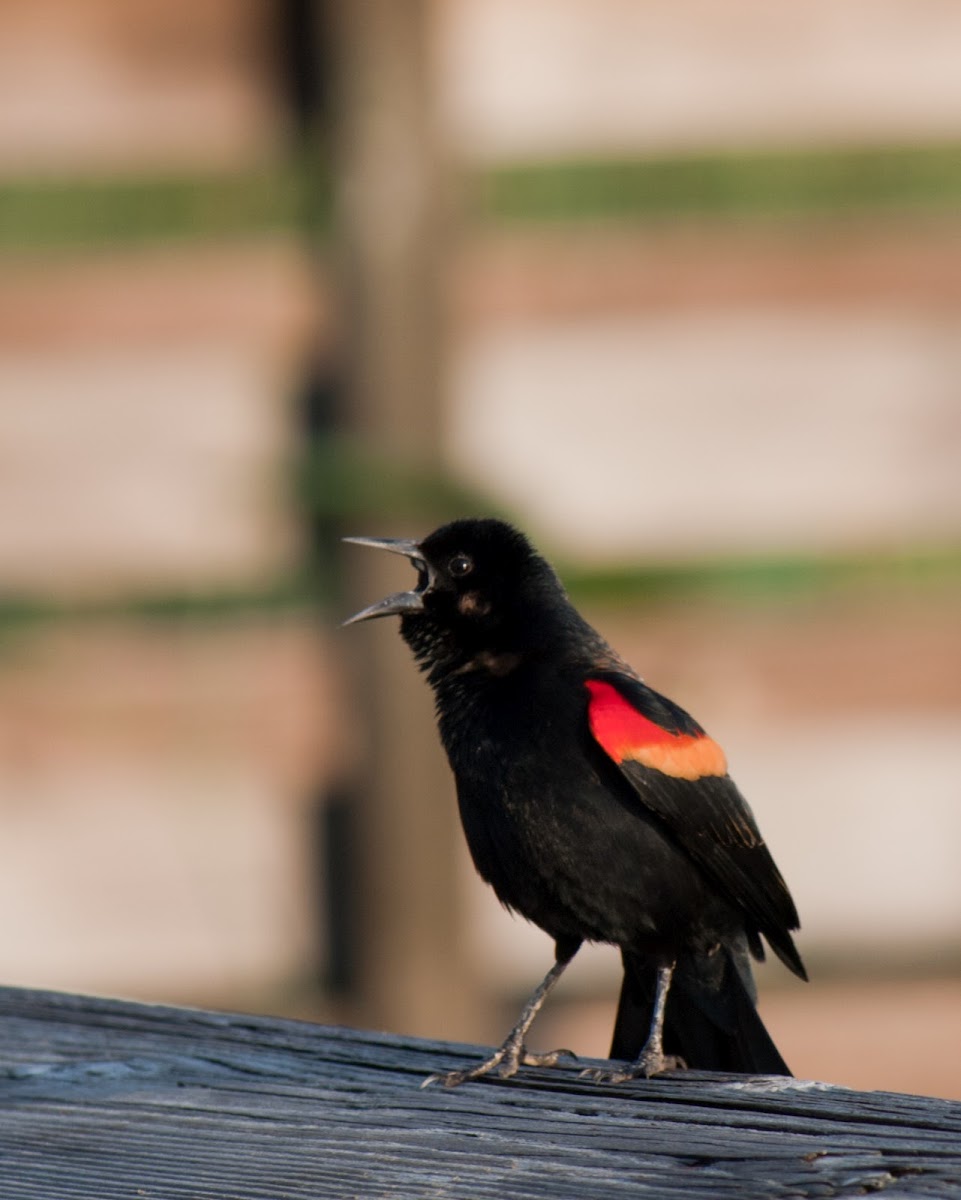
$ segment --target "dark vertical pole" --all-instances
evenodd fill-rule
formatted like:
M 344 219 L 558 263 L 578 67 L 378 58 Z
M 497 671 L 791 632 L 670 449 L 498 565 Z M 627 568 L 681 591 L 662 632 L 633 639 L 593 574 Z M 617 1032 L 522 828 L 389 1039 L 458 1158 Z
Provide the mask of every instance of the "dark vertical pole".
M 347 429 L 376 459 L 435 469 L 440 457 L 442 392 L 446 349 L 443 280 L 447 244 L 444 182 L 435 125 L 430 4 L 423 0 L 327 0 L 327 34 L 335 68 L 332 102 L 337 254 Z M 344 632 L 356 657 L 362 767 L 358 803 L 357 909 L 354 936 L 359 1018 L 366 1023 L 419 1034 L 463 1036 L 470 1031 L 470 990 L 463 960 L 457 862 L 458 838 L 452 783 L 435 738 L 430 698 L 397 634 L 396 623 L 384 621 Z M 357 608 L 413 579 L 404 562 L 354 548 L 346 561 L 348 589 Z M 354 532 L 376 534 L 427 532 L 395 519 L 385 508 L 372 525 Z
M 305 256 L 319 265 L 323 251 L 318 232 L 320 209 L 327 204 L 323 157 L 329 141 L 331 69 L 331 53 L 319 0 L 275 0 L 272 12 L 279 88 L 291 121 L 293 148 L 301 173 L 301 231 Z M 323 985 L 326 999 L 320 1010 L 328 1019 L 354 987 L 356 843 L 354 789 L 339 771 L 333 780 L 325 776 L 311 794 L 309 834 L 313 860 L 318 932 L 315 961 L 304 965 L 308 979 Z M 345 403 L 337 351 L 319 332 L 306 352 L 292 408 L 304 464 L 313 472 L 319 453 L 342 431 Z M 300 487 L 296 493 L 304 506 L 301 514 L 305 537 L 305 568 L 315 587 L 320 619 L 327 630 L 331 612 L 342 611 L 345 601 L 340 584 L 340 542 L 345 532 L 334 510 L 316 503 L 316 488 Z

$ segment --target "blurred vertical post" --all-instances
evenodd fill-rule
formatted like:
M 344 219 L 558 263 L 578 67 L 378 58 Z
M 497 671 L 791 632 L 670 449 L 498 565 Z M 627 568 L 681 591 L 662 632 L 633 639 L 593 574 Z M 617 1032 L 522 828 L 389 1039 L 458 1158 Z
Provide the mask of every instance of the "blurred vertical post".
M 335 254 L 338 259 L 346 431 L 377 462 L 397 461 L 404 471 L 436 471 L 440 460 L 441 396 L 446 363 L 444 275 L 448 239 L 444 181 L 433 96 L 432 5 L 424 0 L 327 0 L 327 28 L 334 69 L 331 130 L 335 173 Z M 416 1034 L 463 1035 L 470 1027 L 470 993 L 460 945 L 463 940 L 457 886 L 457 829 L 452 783 L 435 738 L 429 697 L 391 620 L 347 631 L 357 664 L 362 768 L 357 807 L 357 866 L 353 976 L 358 1020 Z M 410 568 L 395 557 L 354 548 L 345 559 L 348 598 L 358 607 L 414 581 Z M 353 532 L 376 535 L 427 532 L 424 512 L 399 520 L 385 505 L 372 524 Z

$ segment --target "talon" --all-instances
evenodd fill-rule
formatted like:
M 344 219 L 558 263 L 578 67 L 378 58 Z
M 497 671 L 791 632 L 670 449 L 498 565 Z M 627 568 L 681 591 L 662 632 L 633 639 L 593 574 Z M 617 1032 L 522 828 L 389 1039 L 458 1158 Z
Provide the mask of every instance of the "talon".
M 579 1078 L 589 1079 L 597 1083 L 616 1084 L 642 1078 L 647 1079 L 668 1071 L 687 1069 L 687 1064 L 682 1057 L 662 1054 L 642 1054 L 640 1058 L 625 1067 L 617 1069 L 589 1068 L 579 1073 Z
M 438 1082 L 445 1088 L 453 1088 L 470 1078 L 470 1072 L 461 1071 L 459 1072 L 450 1072 L 433 1077 Z
M 466 1082 L 478 1079 L 489 1073 L 494 1072 L 501 1078 L 509 1078 L 518 1071 L 520 1051 L 516 1051 L 508 1045 L 504 1045 L 488 1059 L 475 1067 L 433 1074 L 423 1081 L 420 1087 L 424 1088 L 436 1082 L 447 1088 L 452 1088 Z
M 478 1079 L 491 1072 L 495 1072 L 499 1077 L 508 1078 L 516 1072 L 518 1066 L 509 1062 L 504 1063 L 505 1056 L 501 1050 L 498 1053 L 476 1067 L 447 1072 L 435 1073 L 423 1081 L 420 1087 L 424 1088 L 433 1083 L 439 1083 L 446 1088 L 452 1088 L 469 1081 Z
M 419 1085 L 423 1089 L 435 1083 L 439 1083 L 446 1088 L 452 1088 L 471 1079 L 480 1077 L 485 1072 L 479 1069 L 464 1069 L 464 1070 L 433 1074 L 429 1076 Z
M 538 1067 L 552 1067 L 557 1065 L 560 1059 L 567 1058 L 576 1062 L 578 1056 L 568 1048 L 560 1048 L 549 1052 L 537 1053 L 530 1053 L 525 1050 L 521 1059 L 522 1065 Z
M 607 1084 L 617 1084 L 639 1078 L 649 1078 L 640 1070 L 636 1070 L 632 1067 L 618 1069 L 604 1069 L 598 1068 L 588 1069 L 579 1073 L 579 1078 L 584 1078 L 596 1083 Z
M 560 1058 L 569 1057 L 576 1062 L 576 1054 L 565 1048 L 543 1053 L 532 1053 L 527 1051 L 523 1044 L 517 1045 L 507 1043 L 488 1059 L 475 1067 L 429 1075 L 419 1086 L 423 1089 L 434 1083 L 439 1083 L 446 1088 L 453 1088 L 465 1082 L 479 1079 L 488 1074 L 504 1079 L 512 1078 L 521 1066 L 548 1067 L 555 1066 Z
M 464 1075 L 464 1072 L 448 1072 L 446 1073 L 434 1073 L 424 1079 L 420 1085 L 420 1089 L 424 1089 L 433 1084 L 438 1083 L 445 1087 L 451 1087 L 464 1080 L 455 1077 Z

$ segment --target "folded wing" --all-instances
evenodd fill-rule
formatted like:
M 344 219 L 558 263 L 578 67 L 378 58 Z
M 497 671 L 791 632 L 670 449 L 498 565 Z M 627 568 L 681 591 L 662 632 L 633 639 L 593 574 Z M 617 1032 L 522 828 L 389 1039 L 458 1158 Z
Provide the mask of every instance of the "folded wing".
M 749 935 L 760 931 L 786 966 L 803 979 L 807 975 L 789 932 L 800 927 L 797 912 L 786 885 L 760 833 L 748 805 L 729 776 L 722 748 L 682 709 L 631 675 L 604 671 L 587 680 L 589 726 L 595 741 L 617 766 L 644 808 L 661 820 L 676 841 L 734 905 L 745 912 Z M 756 935 L 750 939 L 759 951 Z

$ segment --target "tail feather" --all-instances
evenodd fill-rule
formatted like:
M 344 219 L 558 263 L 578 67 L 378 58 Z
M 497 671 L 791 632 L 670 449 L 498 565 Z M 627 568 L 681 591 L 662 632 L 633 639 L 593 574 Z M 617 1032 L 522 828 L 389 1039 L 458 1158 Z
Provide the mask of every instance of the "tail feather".
M 757 1013 L 747 957 L 725 946 L 715 956 L 693 956 L 679 960 L 666 1006 L 664 1028 L 664 1053 L 682 1057 L 690 1068 L 725 1072 L 792 1075 Z M 624 952 L 623 957 L 625 969 L 610 1054 L 611 1058 L 631 1061 L 638 1057 L 647 1039 L 651 1023 L 656 977 L 656 963 Z

